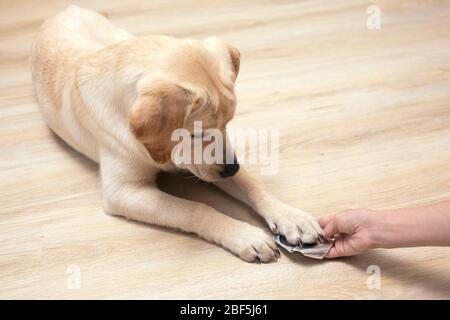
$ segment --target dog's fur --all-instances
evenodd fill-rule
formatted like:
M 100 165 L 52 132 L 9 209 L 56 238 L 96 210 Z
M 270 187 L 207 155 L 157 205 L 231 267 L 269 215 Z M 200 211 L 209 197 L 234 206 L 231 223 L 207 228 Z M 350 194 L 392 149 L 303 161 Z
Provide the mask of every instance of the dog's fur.
M 291 243 L 314 243 L 322 240 L 322 229 L 309 214 L 285 204 L 268 194 L 260 184 L 241 168 L 237 173 L 235 164 L 232 177 L 222 178 L 220 173 L 225 167 L 219 164 L 182 165 L 178 167 L 169 159 L 173 143 L 169 137 L 175 128 L 186 128 L 192 132 L 194 120 L 202 120 L 204 128 L 218 128 L 226 136 L 226 124 L 232 119 L 236 104 L 234 85 L 239 70 L 240 55 L 238 50 L 217 38 L 208 38 L 204 40 L 180 39 L 156 35 L 137 37 L 111 24 L 104 16 L 88 10 L 81 9 L 77 28 L 66 24 L 69 18 L 66 10 L 47 20 L 40 29 L 32 48 L 31 69 L 37 99 L 45 119 L 54 132 L 79 152 L 100 164 L 104 210 L 108 213 L 147 223 L 171 227 L 194 233 L 226 248 L 247 261 L 269 262 L 277 260 L 279 253 L 269 234 L 257 227 L 231 218 L 206 205 L 174 197 L 159 190 L 154 181 L 159 171 L 187 170 L 204 180 L 212 182 L 225 191 L 248 204 L 265 219 L 273 233 L 281 233 Z

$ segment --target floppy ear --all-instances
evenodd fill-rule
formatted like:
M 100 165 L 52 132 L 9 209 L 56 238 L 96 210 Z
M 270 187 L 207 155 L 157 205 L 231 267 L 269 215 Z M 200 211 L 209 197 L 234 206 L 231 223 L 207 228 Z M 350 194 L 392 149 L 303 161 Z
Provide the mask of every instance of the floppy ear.
M 130 129 L 137 139 L 145 146 L 153 160 L 161 164 L 169 161 L 173 144 L 171 140 L 171 135 L 174 130 L 178 128 L 182 128 L 189 108 L 192 109 L 192 104 L 197 103 L 193 98 L 191 92 L 173 83 L 162 81 L 152 81 L 149 85 L 145 85 L 138 89 L 138 93 L 137 98 L 130 110 L 128 115 L 129 125 Z
M 240 53 L 238 49 L 228 44 L 224 41 L 217 37 L 209 37 L 205 39 L 204 38 L 203 43 L 207 50 L 219 61 L 222 74 L 223 74 L 224 78 L 228 77 L 230 70 L 233 76 L 231 80 L 234 82 L 236 79 L 239 71 L 240 65 Z
M 240 65 L 240 53 L 238 49 L 229 45 L 228 44 L 228 48 L 232 64 L 235 77 L 234 77 L 236 80 L 239 71 Z

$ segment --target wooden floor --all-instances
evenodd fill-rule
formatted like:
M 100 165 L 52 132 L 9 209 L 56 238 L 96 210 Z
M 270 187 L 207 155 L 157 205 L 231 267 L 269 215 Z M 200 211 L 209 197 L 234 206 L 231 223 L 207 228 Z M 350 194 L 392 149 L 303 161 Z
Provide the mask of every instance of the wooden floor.
M 327 299 L 450 298 L 450 248 L 425 248 L 376 250 L 357 257 L 330 261 L 315 261 L 286 253 L 278 263 L 262 265 L 245 263 L 225 250 L 189 235 L 110 217 L 102 212 L 98 168 L 52 135 L 40 116 L 33 93 L 27 61 L 30 44 L 37 29 L 44 19 L 73 3 L 105 13 L 115 23 L 138 35 L 154 33 L 200 38 L 216 34 L 239 48 L 242 54 L 241 69 L 237 85 L 238 111 L 231 127 L 276 128 L 280 130 L 280 167 L 278 175 L 261 177 L 269 189 L 285 202 L 309 211 L 316 216 L 354 207 L 388 208 L 426 204 L 450 198 L 450 1 L 376 1 L 382 11 L 381 30 L 369 30 L 366 26 L 368 1 L 204 1 L 112 1 L 108 0 L 56 1 L 0 0 L 0 298 L 250 298 Z M 174 194 L 208 203 L 232 216 L 262 225 L 249 209 L 207 185 L 169 176 L 161 179 L 161 187 Z M 369 290 L 367 268 L 372 265 L 380 266 L 382 288 Z M 80 288 L 73 287 L 78 270 L 80 274 Z M 249 167 L 257 174 L 258 167 Z

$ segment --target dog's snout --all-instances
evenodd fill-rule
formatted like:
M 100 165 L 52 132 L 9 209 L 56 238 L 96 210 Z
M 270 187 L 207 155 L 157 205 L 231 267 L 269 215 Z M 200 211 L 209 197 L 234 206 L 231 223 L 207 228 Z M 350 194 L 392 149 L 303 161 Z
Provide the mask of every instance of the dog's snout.
M 235 162 L 231 164 L 225 164 L 223 167 L 222 171 L 220 172 L 220 176 L 223 178 L 231 177 L 237 173 L 239 169 L 239 163 Z

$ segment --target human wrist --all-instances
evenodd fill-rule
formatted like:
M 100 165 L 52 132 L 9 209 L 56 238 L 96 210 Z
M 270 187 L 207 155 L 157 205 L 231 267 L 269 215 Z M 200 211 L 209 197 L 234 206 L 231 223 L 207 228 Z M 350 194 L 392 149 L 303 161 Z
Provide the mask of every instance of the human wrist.
M 382 210 L 380 211 L 373 211 L 369 214 L 368 233 L 369 240 L 370 244 L 373 249 L 378 248 L 391 248 L 395 246 L 395 238 L 398 233 L 398 229 L 399 225 L 395 222 L 395 212 L 391 210 Z

